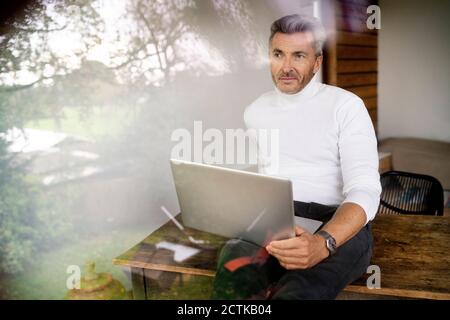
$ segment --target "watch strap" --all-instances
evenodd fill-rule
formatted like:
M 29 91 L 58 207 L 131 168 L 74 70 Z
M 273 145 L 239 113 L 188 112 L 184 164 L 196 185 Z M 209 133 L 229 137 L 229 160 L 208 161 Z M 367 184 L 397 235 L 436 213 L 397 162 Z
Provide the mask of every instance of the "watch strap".
M 331 255 L 335 254 L 337 249 L 336 242 L 336 241 L 329 233 L 324 230 L 321 230 L 316 233 L 321 236 L 325 239 L 326 245 L 327 248 L 330 254 Z

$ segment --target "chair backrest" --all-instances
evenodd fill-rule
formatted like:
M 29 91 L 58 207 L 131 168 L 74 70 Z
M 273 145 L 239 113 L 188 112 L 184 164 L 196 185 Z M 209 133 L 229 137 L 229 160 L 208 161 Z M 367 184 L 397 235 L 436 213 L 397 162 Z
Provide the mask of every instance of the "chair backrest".
M 431 176 L 413 173 L 398 171 L 389 171 L 381 174 L 381 181 L 382 191 L 380 201 L 379 213 L 402 214 L 433 215 L 442 216 L 444 203 L 443 196 L 443 188 L 440 182 L 435 178 Z

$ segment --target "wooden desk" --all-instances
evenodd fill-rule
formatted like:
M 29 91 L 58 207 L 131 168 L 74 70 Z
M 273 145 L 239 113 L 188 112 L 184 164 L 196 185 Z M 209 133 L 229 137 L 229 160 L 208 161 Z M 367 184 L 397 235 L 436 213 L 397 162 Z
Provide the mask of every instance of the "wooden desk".
M 365 277 L 347 287 L 344 291 L 362 294 L 429 299 L 450 299 L 450 217 L 442 217 L 386 215 L 378 215 L 372 223 L 375 242 L 372 264 L 378 265 L 381 270 L 381 289 L 367 289 Z M 172 222 L 168 222 L 137 245 L 113 260 L 114 264 L 131 268 L 134 298 L 139 299 L 207 299 L 211 293 L 212 283 L 215 272 L 218 252 L 227 239 L 206 233 L 188 229 L 187 234 L 195 238 L 209 241 L 209 245 L 195 246 L 188 239 Z M 155 247 L 163 241 L 199 248 L 201 252 L 182 262 L 175 262 L 173 251 Z
M 377 215 L 372 225 L 375 243 L 372 264 L 378 265 L 381 270 L 381 289 L 368 289 L 364 282 L 359 281 L 347 287 L 345 291 L 412 298 L 433 299 L 450 299 L 450 217 L 424 216 L 400 215 Z

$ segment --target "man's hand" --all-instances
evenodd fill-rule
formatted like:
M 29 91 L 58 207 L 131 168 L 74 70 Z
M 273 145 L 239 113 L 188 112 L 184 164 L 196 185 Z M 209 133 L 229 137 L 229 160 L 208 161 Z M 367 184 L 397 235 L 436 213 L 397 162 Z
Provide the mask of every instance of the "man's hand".
M 318 235 L 313 235 L 310 233 L 297 226 L 295 227 L 296 237 L 284 240 L 273 241 L 266 246 L 266 250 L 272 255 L 277 258 L 280 264 L 285 268 L 289 270 L 298 269 L 306 269 L 312 267 L 328 257 L 329 253 L 326 247 L 325 240 L 324 238 Z

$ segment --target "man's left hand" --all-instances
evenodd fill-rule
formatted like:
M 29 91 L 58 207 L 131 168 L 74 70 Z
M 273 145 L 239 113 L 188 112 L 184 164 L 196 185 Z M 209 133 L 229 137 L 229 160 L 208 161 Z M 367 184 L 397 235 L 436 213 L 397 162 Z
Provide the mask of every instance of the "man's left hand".
M 329 253 L 326 247 L 325 240 L 324 238 L 318 235 L 313 235 L 300 227 L 296 226 L 295 233 L 296 231 L 296 237 L 284 240 L 273 241 L 266 246 L 266 250 L 273 256 L 277 258 L 280 264 L 287 270 L 300 269 L 306 269 L 312 267 L 328 257 Z

